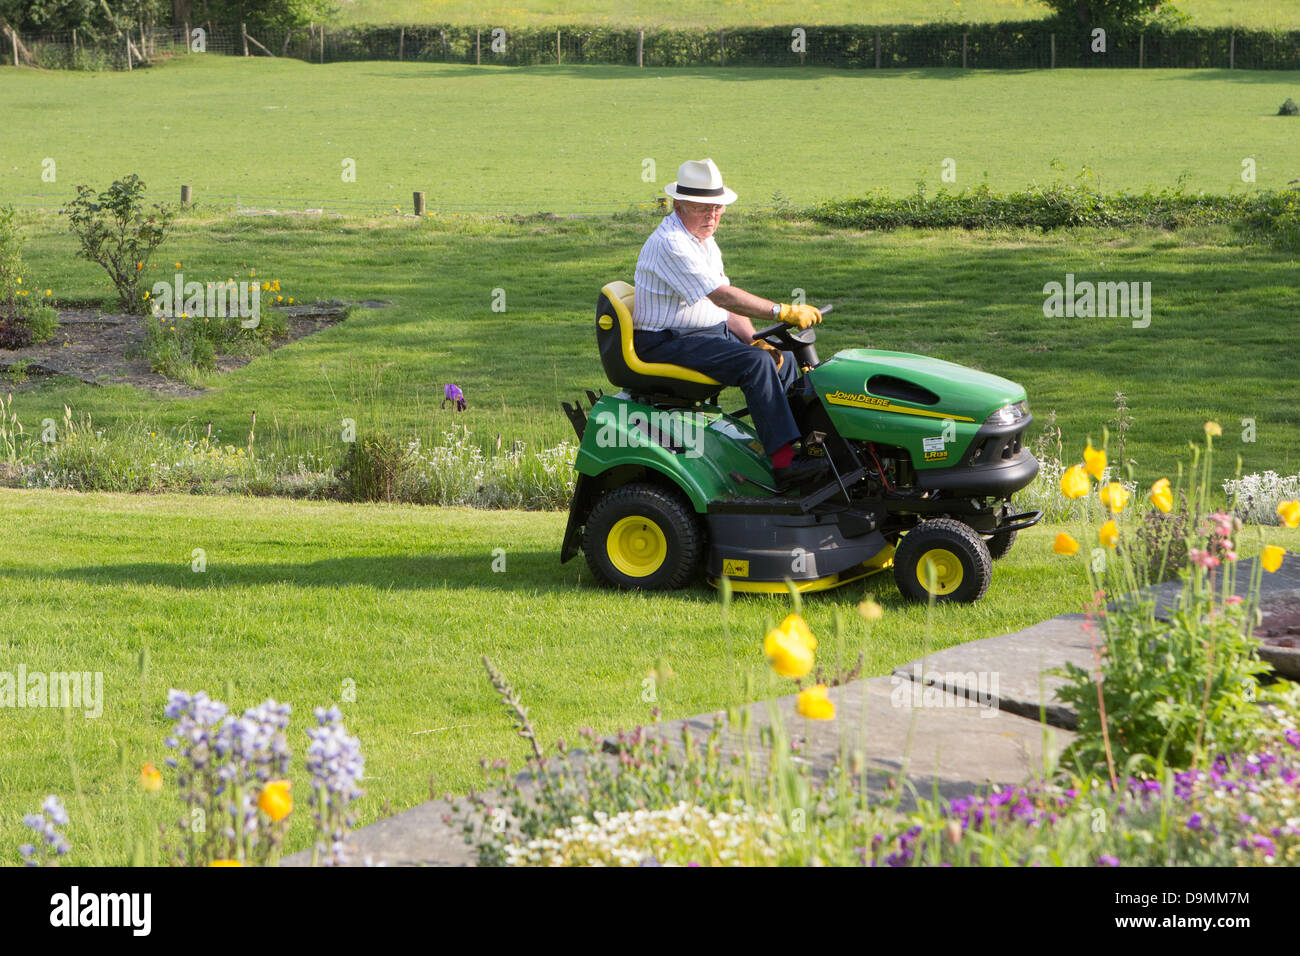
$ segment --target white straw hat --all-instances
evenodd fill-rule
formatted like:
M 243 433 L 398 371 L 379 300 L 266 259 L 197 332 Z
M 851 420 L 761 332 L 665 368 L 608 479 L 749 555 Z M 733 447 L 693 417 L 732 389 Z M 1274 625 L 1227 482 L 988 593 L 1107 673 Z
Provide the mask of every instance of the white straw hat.
M 733 203 L 738 198 L 735 192 L 723 185 L 721 174 L 713 159 L 684 162 L 679 168 L 676 181 L 665 187 L 666 194 L 676 199 L 703 203 L 727 205 Z

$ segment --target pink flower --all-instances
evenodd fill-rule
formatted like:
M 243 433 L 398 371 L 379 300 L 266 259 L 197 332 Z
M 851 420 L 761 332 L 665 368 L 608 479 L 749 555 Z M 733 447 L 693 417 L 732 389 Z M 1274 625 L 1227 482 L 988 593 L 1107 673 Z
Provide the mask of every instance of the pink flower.
M 1233 594 L 1226 599 L 1226 604 L 1230 605 L 1234 605 L 1239 604 L 1243 602 L 1242 596 Z
M 1198 565 L 1206 569 L 1217 567 L 1220 563 L 1219 559 L 1212 554 L 1207 550 L 1192 548 L 1189 553 L 1190 559 L 1193 563 Z

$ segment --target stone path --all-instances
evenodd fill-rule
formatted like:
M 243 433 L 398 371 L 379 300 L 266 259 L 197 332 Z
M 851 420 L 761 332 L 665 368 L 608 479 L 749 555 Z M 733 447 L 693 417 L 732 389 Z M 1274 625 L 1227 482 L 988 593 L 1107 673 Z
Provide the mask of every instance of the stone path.
M 748 705 L 751 746 L 775 709 L 814 774 L 825 774 L 841 756 L 858 752 L 866 763 L 868 791 L 875 797 L 885 797 L 905 777 L 902 808 L 915 804 L 911 794 L 949 798 L 969 794 L 992 784 L 1021 784 L 1044 766 L 1044 751 L 1057 754 L 1071 739 L 1077 716 L 1054 696 L 1065 680 L 1047 672 L 1069 661 L 1090 669 L 1096 665 L 1082 614 L 1069 614 L 1014 632 L 942 650 L 896 669 L 892 675 L 856 681 L 828 691 L 838 710 L 834 722 L 810 721 L 796 715 L 794 695 Z M 437 799 L 358 830 L 348 841 L 354 864 L 453 866 L 474 864 L 473 854 L 461 838 L 459 828 L 442 822 L 452 805 Z M 1300 556 L 1289 555 L 1278 573 L 1264 575 L 1260 594 L 1267 624 L 1269 605 L 1281 606 L 1293 598 L 1300 602 Z M 708 735 L 721 715 L 707 714 L 656 725 L 650 732 L 675 743 L 686 728 L 699 740 Z M 1166 608 L 1180 586 L 1175 582 L 1157 589 L 1158 607 Z M 723 735 L 723 752 L 739 752 L 743 745 L 738 730 Z M 310 854 L 300 853 L 285 859 L 284 865 L 307 865 Z M 1253 561 L 1244 561 L 1240 569 L 1241 581 L 1247 581 Z M 616 749 L 614 740 L 605 740 L 607 750 Z

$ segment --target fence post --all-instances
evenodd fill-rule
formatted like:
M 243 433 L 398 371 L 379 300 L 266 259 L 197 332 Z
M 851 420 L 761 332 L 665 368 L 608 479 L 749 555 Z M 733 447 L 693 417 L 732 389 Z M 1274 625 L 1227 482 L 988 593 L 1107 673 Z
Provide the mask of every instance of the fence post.
M 133 68 L 131 49 L 131 42 L 129 34 L 123 34 L 124 38 L 127 62 L 127 69 L 129 73 Z M 16 62 L 16 43 L 15 46 L 15 66 Z
M 561 64 L 561 31 L 557 27 L 556 36 L 556 53 L 557 65 Z
M 241 32 L 243 56 L 245 57 L 249 57 L 248 42 L 248 37 L 245 23 L 241 22 Z
M 10 41 L 12 46 L 13 64 L 16 68 L 19 64 L 18 59 L 18 39 L 16 31 L 10 26 L 8 30 Z
M 413 205 L 415 216 L 423 216 L 425 213 L 425 192 L 421 191 L 413 191 Z
M 73 27 L 72 34 L 72 43 L 74 59 L 77 52 L 78 44 L 77 30 Z
M 182 206 L 190 205 L 191 200 L 191 185 L 181 185 L 181 202 Z
M 1235 69 L 1235 30 L 1230 36 L 1230 59 L 1229 68 L 1230 70 Z
M 638 36 L 637 47 L 637 66 L 640 68 L 644 66 L 643 58 L 645 31 L 640 29 Z
M 399 41 L 399 62 L 404 60 L 404 49 L 405 27 L 402 25 Z
M 475 48 L 476 54 L 476 65 L 481 65 L 481 30 L 476 27 L 476 44 Z
M 444 61 L 449 61 L 450 57 L 449 44 L 445 30 L 440 30 L 440 34 L 443 52 Z
M 721 61 L 721 66 L 725 67 L 726 63 L 725 38 L 725 31 L 719 29 L 718 34 L 718 38 L 720 47 Z
M 964 32 L 962 38 L 962 69 L 968 69 L 968 33 Z
M 1056 60 L 1056 36 L 1054 32 L 1050 36 L 1050 69 L 1054 69 Z
M 319 64 L 323 65 L 325 57 L 325 24 L 323 23 L 321 28 L 320 37 Z
M 1140 69 L 1144 67 L 1144 34 L 1140 34 L 1139 39 L 1139 63 L 1138 65 Z

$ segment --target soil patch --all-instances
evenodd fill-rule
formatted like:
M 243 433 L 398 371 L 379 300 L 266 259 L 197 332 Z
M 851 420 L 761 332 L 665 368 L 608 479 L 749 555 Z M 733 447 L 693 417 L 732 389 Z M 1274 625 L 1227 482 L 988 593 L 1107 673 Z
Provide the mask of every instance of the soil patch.
M 145 336 L 145 317 L 73 309 L 59 312 L 60 326 L 50 341 L 15 350 L 0 349 L 0 371 L 25 363 L 27 376 L 67 375 L 91 385 L 131 385 L 165 395 L 184 397 L 199 395 L 205 391 L 168 378 L 152 370 L 146 357 L 127 357 L 136 352 Z M 349 306 L 356 305 L 366 308 L 385 308 L 390 303 L 372 300 L 355 303 L 332 301 L 283 306 L 279 310 L 286 319 L 287 335 L 272 341 L 268 347 L 276 349 L 342 321 Z M 220 356 L 215 363 L 218 372 L 227 372 L 253 361 L 251 356 Z

